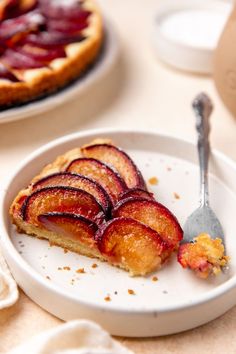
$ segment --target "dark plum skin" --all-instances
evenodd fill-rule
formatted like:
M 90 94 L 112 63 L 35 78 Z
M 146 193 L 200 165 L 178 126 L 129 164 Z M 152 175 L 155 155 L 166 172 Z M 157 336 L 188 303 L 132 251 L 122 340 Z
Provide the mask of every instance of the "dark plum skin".
M 102 255 L 109 261 L 114 264 L 118 264 L 124 268 L 129 270 L 133 275 L 144 275 L 160 267 L 166 257 L 166 251 L 168 251 L 168 246 L 158 233 L 154 230 L 140 222 L 131 218 L 122 217 L 111 220 L 102 226 L 96 235 L 96 240 L 98 244 L 98 248 Z
M 129 198 L 143 198 L 149 200 L 155 200 L 153 193 L 147 191 L 139 188 L 132 188 L 126 191 L 121 195 L 120 196 L 119 200 L 123 200 Z
M 67 172 L 76 173 L 80 174 L 84 176 L 92 179 L 101 185 L 107 192 L 111 199 L 113 204 L 114 204 L 119 200 L 119 196 L 128 189 L 124 181 L 115 171 L 105 164 L 95 159 L 89 158 L 79 158 L 72 161 L 69 165 L 66 170 Z
M 56 186 L 68 186 L 85 190 L 87 192 L 93 195 L 97 201 L 101 204 L 106 214 L 109 216 L 112 204 L 110 198 L 108 194 L 102 186 L 98 183 L 87 177 L 83 176 L 79 174 L 75 174 L 67 172 L 58 172 L 47 176 L 39 180 L 34 184 L 32 186 L 32 192 L 45 187 Z
M 24 202 L 21 211 L 23 220 L 34 225 L 38 226 L 38 216 L 50 212 L 64 212 L 76 214 L 83 216 L 97 223 L 97 224 L 101 224 L 105 219 L 105 215 L 102 207 L 91 194 L 81 189 L 71 187 L 63 186 L 54 186 L 50 187 L 47 187 L 37 190 L 28 196 Z
M 92 221 L 80 215 L 68 213 L 52 212 L 51 213 L 47 213 L 39 215 L 38 218 L 39 221 L 42 226 L 49 231 L 53 232 L 60 236 L 71 240 L 78 241 L 92 248 L 97 247 L 95 239 L 95 234 L 99 227 Z
M 128 154 L 119 148 L 115 146 L 107 144 L 97 144 L 93 145 L 90 145 L 82 148 L 81 150 L 84 156 L 90 158 L 94 158 L 114 168 L 120 175 L 124 180 L 128 188 L 140 188 L 145 190 L 146 186 L 143 177 L 141 173 L 133 161 L 128 155 Z
M 158 232 L 160 236 L 164 239 L 167 244 L 174 249 L 176 248 L 183 237 L 183 231 L 178 221 L 174 215 L 163 205 L 154 200 L 149 200 L 142 198 L 127 198 L 129 199 L 122 200 L 116 205 L 112 212 L 112 215 L 114 218 L 119 217 L 130 217 L 143 223 Z

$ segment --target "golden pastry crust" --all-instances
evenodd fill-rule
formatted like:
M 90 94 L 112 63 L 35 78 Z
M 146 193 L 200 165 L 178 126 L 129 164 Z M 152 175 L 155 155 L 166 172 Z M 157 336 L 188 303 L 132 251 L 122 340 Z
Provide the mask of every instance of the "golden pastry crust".
M 67 57 L 56 59 L 51 61 L 48 68 L 46 67 L 38 69 L 22 70 L 11 70 L 18 78 L 24 80 L 16 83 L 0 79 L 0 106 L 9 106 L 30 101 L 36 98 L 53 92 L 61 88 L 78 77 L 87 69 L 89 65 L 93 63 L 99 54 L 102 44 L 104 35 L 102 18 L 99 10 L 93 0 L 85 0 L 83 6 L 83 8 L 92 12 L 89 18 L 89 26 L 80 33 L 86 37 L 86 39 L 78 43 L 73 43 L 65 46 Z

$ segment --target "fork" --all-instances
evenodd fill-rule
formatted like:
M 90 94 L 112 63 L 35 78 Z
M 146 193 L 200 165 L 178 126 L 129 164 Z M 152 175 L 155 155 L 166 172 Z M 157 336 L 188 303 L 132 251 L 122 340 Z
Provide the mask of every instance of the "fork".
M 190 242 L 201 233 L 208 233 L 213 238 L 219 237 L 225 245 L 223 229 L 217 217 L 209 204 L 208 174 L 208 163 L 210 152 L 209 135 L 210 129 L 209 118 L 212 112 L 213 108 L 211 101 L 205 93 L 200 93 L 195 99 L 192 104 L 192 106 L 196 116 L 196 128 L 198 135 L 198 152 L 200 172 L 200 206 L 188 217 L 184 227 L 184 238 L 183 242 Z

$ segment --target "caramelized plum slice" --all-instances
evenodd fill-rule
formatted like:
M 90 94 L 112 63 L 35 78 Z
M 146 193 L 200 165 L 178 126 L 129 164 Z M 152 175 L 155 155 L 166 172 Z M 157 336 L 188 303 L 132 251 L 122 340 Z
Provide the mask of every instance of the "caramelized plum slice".
M 16 46 L 15 51 L 24 55 L 25 56 L 29 57 L 31 59 L 42 62 L 48 62 L 57 58 L 65 58 L 66 54 L 64 48 L 59 46 L 54 48 L 49 49 L 39 48 L 34 46 L 26 45 L 22 47 L 17 47 Z
M 22 41 L 22 44 L 30 44 L 38 47 L 45 48 L 50 48 L 56 46 L 62 46 L 67 45 L 71 43 L 83 41 L 86 38 L 79 34 L 69 35 L 58 32 L 42 32 L 37 34 L 30 34 L 25 37 Z
M 50 31 L 62 32 L 63 33 L 68 34 L 72 34 L 76 32 L 78 32 L 88 27 L 88 23 L 87 19 L 82 20 L 78 22 L 63 21 L 59 20 L 49 20 L 47 23 L 47 25 Z
M 101 162 L 95 159 L 87 158 L 80 158 L 71 162 L 67 169 L 68 172 L 72 172 L 80 174 L 90 178 L 98 182 L 106 191 L 109 195 L 111 199 L 114 204 L 118 201 L 119 195 L 124 192 L 127 188 L 124 182 L 120 176 L 109 167 Z
M 13 82 L 19 82 L 18 78 L 12 73 L 2 64 L 0 62 L 0 80 L 7 80 Z
M 141 173 L 136 166 L 129 156 L 122 150 L 112 145 L 106 144 L 94 144 L 96 145 L 91 145 L 81 148 L 82 152 L 85 157 L 98 159 L 102 162 L 107 164 L 115 169 L 120 175 L 122 177 L 129 188 L 139 188 L 146 189 L 145 183 L 141 174 Z
M 68 186 L 78 188 L 84 190 L 89 193 L 93 195 L 96 199 L 102 206 L 105 212 L 109 214 L 111 207 L 111 201 L 107 193 L 102 186 L 98 183 L 88 178 L 78 174 L 74 174 L 67 172 L 60 173 L 56 173 L 45 177 L 36 182 L 32 187 L 33 191 L 46 187 L 53 186 Z
M 131 198 L 119 202 L 116 206 L 113 211 L 113 217 L 130 217 L 141 222 L 155 230 L 164 240 L 169 246 L 169 247 L 176 248 L 183 237 L 183 232 L 176 218 L 166 207 L 159 203 L 153 200 L 148 200 L 141 198 Z
M 54 212 L 42 214 L 38 216 L 38 220 L 43 227 L 49 231 L 51 231 L 56 234 L 66 239 L 69 239 L 73 241 L 78 241 L 87 246 L 91 248 L 95 248 L 96 246 L 95 238 L 95 234 L 97 230 L 97 225 L 90 220 L 82 216 L 69 213 L 65 213 Z
M 74 4 L 66 4 L 66 6 L 58 1 L 54 1 L 54 2 L 46 0 L 42 0 L 40 1 L 41 9 L 42 13 L 46 16 L 50 18 L 61 19 L 65 19 L 69 20 L 80 21 L 87 18 L 90 14 L 90 12 L 85 10 L 80 6 L 79 1 Z
M 154 200 L 154 196 L 153 193 L 151 193 L 145 190 L 138 188 L 133 188 L 124 192 L 119 198 L 119 200 L 123 200 L 129 198 L 134 198 L 136 197 L 145 199 L 150 200 Z
M 41 68 L 45 66 L 46 64 L 40 61 L 25 55 L 26 54 L 20 53 L 12 49 L 7 49 L 2 57 L 3 62 L 15 69 L 30 69 Z
M 105 216 L 103 210 L 101 206 L 92 195 L 87 192 L 83 190 L 71 187 L 62 186 L 58 187 L 55 186 L 51 187 L 46 187 L 36 191 L 31 194 L 25 201 L 22 207 L 22 216 L 24 220 L 31 224 L 38 225 L 38 216 L 50 212 L 64 212 L 76 214 L 80 215 L 99 223 L 103 222 Z
M 167 248 L 166 244 L 156 231 L 145 225 L 131 218 L 116 218 L 105 224 L 102 230 L 98 231 L 96 238 L 98 243 L 98 247 L 103 256 L 113 264 L 118 265 L 127 270 L 129 270 L 132 275 L 144 275 L 159 268 L 162 262 L 162 254 Z
M 19 33 L 25 33 L 39 29 L 39 27 L 45 24 L 45 18 L 36 10 L 21 16 L 12 19 L 6 20 L 0 24 L 0 38 L 5 40 L 10 38 L 14 36 L 15 35 L 19 35 Z

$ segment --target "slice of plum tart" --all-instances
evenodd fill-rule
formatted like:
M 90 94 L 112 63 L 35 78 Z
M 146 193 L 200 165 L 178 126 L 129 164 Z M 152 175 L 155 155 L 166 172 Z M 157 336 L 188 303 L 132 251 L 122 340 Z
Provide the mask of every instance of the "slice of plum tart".
M 93 0 L 1 0 L 0 5 L 0 108 L 3 109 L 10 106 L 28 102 L 51 93 L 63 87 L 80 76 L 98 57 L 103 41 L 103 23 L 101 15 Z
M 175 216 L 163 205 L 156 200 L 153 194 L 148 191 L 143 176 L 133 160 L 128 155 L 125 151 L 117 147 L 109 139 L 97 139 L 90 144 L 68 151 L 46 166 L 30 183 L 27 187 L 18 193 L 10 208 L 10 216 L 18 231 L 33 236 L 49 240 L 50 244 L 59 246 L 86 256 L 95 257 L 128 271 L 132 275 L 144 275 L 159 269 L 162 265 L 178 247 L 183 237 L 183 232 Z

